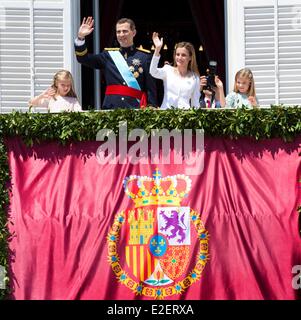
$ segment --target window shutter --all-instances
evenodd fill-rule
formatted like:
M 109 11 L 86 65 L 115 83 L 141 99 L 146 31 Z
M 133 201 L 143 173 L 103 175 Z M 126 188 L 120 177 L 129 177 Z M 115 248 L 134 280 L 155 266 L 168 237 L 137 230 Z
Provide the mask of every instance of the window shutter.
M 279 34 L 278 38 L 279 44 L 279 103 L 293 105 L 301 105 L 301 3 L 298 5 L 290 5 L 286 4 L 278 6 L 278 24 Z
M 266 106 L 274 103 L 276 91 L 275 74 L 275 47 L 274 12 L 274 8 L 270 6 L 264 7 L 245 7 L 244 10 L 245 36 L 245 67 L 250 68 L 253 73 L 255 81 L 256 94 L 259 100 L 260 105 Z
M 301 105 L 301 0 L 227 0 L 228 15 L 227 19 L 228 23 L 228 46 L 227 50 L 228 58 L 228 78 L 232 85 L 235 73 L 241 68 L 246 67 L 250 68 L 254 73 L 256 92 L 261 106 L 267 107 L 273 104 L 296 105 Z M 233 41 L 237 34 L 241 34 L 238 45 Z
M 34 96 L 38 95 L 49 87 L 52 82 L 54 74 L 59 70 L 64 68 L 64 53 L 63 30 L 63 8 L 56 8 L 52 9 L 44 8 L 35 8 L 33 13 L 34 25 L 33 31 L 34 53 Z
M 8 112 L 13 108 L 24 107 L 26 106 L 31 94 L 31 63 L 30 40 L 30 10 L 28 5 L 20 3 L 24 6 L 11 5 L 6 7 L 2 4 L 0 11 L 0 18 L 1 22 L 0 33 L 0 112 Z

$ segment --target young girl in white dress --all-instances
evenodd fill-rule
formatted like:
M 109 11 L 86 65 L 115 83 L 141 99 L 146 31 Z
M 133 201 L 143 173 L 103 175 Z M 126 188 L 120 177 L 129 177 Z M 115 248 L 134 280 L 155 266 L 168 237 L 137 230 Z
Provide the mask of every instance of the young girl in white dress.
M 78 101 L 77 96 L 74 89 L 74 85 L 73 78 L 70 72 L 66 70 L 59 70 L 54 76 L 52 85 L 40 95 L 35 97 L 29 101 L 29 105 L 35 107 L 43 107 L 47 108 L 49 112 L 53 112 L 72 111 L 81 111 L 82 108 Z
M 155 78 L 163 80 L 164 90 L 164 94 L 163 101 L 161 105 L 161 109 L 168 109 L 173 107 L 175 108 L 188 109 L 192 107 L 199 108 L 200 106 L 200 79 L 196 59 L 195 50 L 192 44 L 188 42 L 181 42 L 176 45 L 174 52 L 174 67 L 167 64 L 162 68 L 158 68 L 158 64 L 160 59 L 160 51 L 163 45 L 163 38 L 159 39 L 158 33 L 154 32 L 152 37 L 155 48 L 150 67 L 150 74 Z

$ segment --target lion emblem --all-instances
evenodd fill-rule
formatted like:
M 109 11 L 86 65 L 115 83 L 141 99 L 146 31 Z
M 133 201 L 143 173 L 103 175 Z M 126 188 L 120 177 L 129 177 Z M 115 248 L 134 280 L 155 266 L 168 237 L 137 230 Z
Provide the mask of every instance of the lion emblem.
M 177 238 L 175 237 L 179 237 L 180 238 L 176 241 L 180 244 L 183 243 L 186 237 L 186 233 L 187 227 L 185 226 L 184 219 L 185 215 L 184 214 L 180 214 L 179 212 L 175 210 L 171 210 L 171 214 L 169 216 L 162 210 L 161 209 L 160 214 L 160 215 L 163 219 L 165 223 L 165 226 L 160 228 L 160 231 L 164 231 L 164 232 L 168 231 L 169 233 L 167 236 L 168 240 Z

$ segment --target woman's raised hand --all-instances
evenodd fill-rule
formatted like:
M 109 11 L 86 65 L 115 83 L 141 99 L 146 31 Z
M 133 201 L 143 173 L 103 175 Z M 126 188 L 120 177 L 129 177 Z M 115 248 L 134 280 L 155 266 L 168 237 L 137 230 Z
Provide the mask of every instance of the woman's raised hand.
M 160 51 L 163 45 L 163 38 L 160 39 L 157 32 L 153 32 L 152 39 L 156 49 L 158 49 L 158 51 Z

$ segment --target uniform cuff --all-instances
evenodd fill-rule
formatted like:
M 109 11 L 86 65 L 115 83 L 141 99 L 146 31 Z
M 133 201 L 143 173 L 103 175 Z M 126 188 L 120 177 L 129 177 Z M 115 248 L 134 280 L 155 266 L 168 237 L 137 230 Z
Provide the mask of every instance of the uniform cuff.
M 74 42 L 76 46 L 81 46 L 85 44 L 85 40 L 81 40 L 77 38 L 76 38 Z

